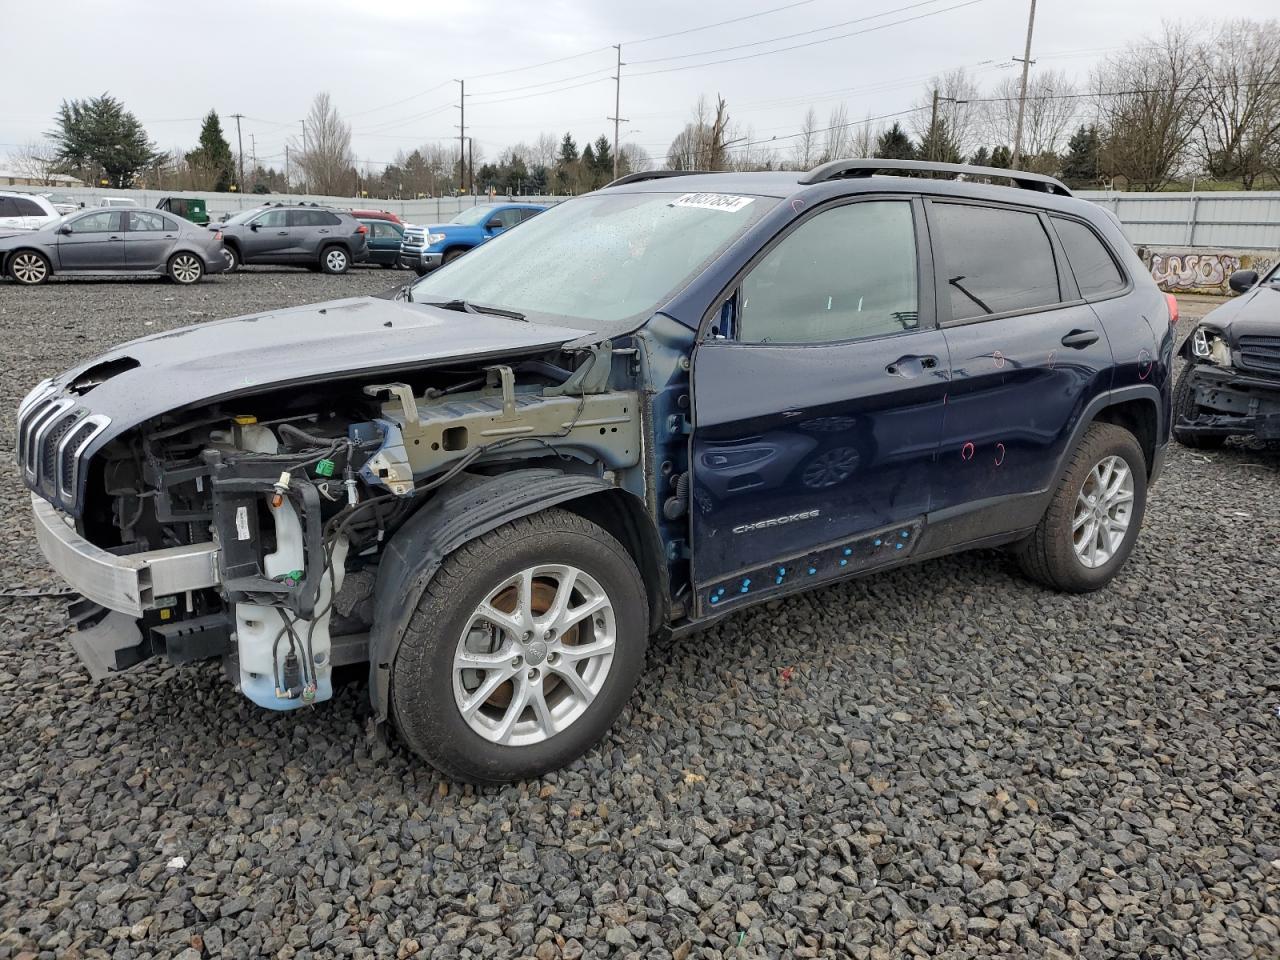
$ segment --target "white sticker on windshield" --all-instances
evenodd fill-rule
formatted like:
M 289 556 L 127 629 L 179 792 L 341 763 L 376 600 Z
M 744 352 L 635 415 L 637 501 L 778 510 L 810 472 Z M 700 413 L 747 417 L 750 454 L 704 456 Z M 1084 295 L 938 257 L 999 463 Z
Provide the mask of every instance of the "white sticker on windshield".
M 727 212 L 736 212 L 751 203 L 753 198 L 749 197 L 712 193 L 692 193 L 683 195 L 669 205 L 676 207 L 682 207 L 717 210 Z

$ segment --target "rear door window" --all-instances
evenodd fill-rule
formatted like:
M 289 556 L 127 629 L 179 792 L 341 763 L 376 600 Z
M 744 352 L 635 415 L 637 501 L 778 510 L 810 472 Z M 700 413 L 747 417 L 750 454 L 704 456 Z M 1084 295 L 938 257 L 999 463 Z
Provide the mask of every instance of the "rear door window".
M 952 320 L 970 320 L 992 315 L 1032 309 L 1057 304 L 1061 299 L 1058 276 L 1051 242 L 1038 214 L 1022 210 L 936 201 L 931 204 L 931 230 L 934 249 Z
M 167 225 L 173 223 L 160 214 L 148 211 L 131 211 L 129 215 L 129 230 L 135 232 L 160 232 L 174 228 Z
M 1104 243 L 1090 227 L 1079 221 L 1061 217 L 1050 217 L 1083 297 L 1090 299 L 1103 298 L 1123 291 L 1127 285 L 1127 281 Z
M 47 216 L 45 210 L 32 200 L 25 198 L 12 198 L 17 208 L 17 215 L 22 216 L 26 216 L 43 217 Z

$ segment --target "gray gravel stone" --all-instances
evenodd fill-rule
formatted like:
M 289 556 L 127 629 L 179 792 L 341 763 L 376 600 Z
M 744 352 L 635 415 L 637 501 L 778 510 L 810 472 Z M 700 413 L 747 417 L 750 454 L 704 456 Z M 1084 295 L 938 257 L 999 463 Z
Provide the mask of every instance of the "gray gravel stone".
M 445 782 L 401 747 L 366 736 L 369 713 L 360 670 L 343 679 L 332 702 L 289 716 L 262 711 L 231 690 L 214 664 L 178 669 L 154 661 L 127 675 L 92 685 L 67 644 L 58 601 L 0 600 L 0 957 L 80 958 L 563 957 L 812 957 L 1275 958 L 1280 932 L 1277 631 L 1280 451 L 1234 444 L 1209 454 L 1173 447 L 1133 559 L 1110 589 L 1084 596 L 1053 595 L 1018 578 L 999 552 L 962 555 L 770 604 L 678 641 L 656 641 L 639 688 L 609 737 L 582 760 L 542 781 L 481 790 Z M 0 283 L 0 407 L 11 411 L 34 382 L 121 340 L 218 317 L 383 289 L 404 274 L 362 269 L 340 278 L 287 270 L 253 269 L 186 289 L 151 281 L 53 283 L 33 290 Z M 11 470 L 0 472 L 0 586 L 59 587 L 34 546 L 25 491 Z M 11 462 L 13 424 L 0 417 L 0 458 Z M 1197 310 L 1184 304 L 1184 335 Z

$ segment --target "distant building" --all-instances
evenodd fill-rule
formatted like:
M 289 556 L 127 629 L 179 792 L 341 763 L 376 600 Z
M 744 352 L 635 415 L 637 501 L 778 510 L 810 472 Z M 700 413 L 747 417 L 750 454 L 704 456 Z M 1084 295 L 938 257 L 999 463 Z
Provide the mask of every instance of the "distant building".
M 19 171 L 8 169 L 0 168 L 0 186 L 44 186 L 68 188 L 81 187 L 85 185 L 80 179 L 64 174 L 51 174 L 44 178 L 34 177 Z

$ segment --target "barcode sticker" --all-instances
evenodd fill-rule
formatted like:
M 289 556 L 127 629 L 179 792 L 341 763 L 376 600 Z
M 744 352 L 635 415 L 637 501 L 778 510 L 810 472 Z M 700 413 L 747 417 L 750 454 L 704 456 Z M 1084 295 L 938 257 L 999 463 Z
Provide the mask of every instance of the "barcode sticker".
M 672 202 L 670 206 L 716 210 L 726 212 L 737 212 L 752 202 L 753 198 L 749 197 L 712 193 L 691 193 L 683 195 Z
M 235 521 L 238 540 L 243 541 L 250 539 L 250 534 L 247 510 L 246 506 L 237 507 Z

